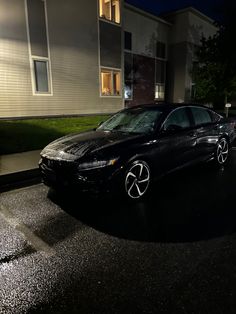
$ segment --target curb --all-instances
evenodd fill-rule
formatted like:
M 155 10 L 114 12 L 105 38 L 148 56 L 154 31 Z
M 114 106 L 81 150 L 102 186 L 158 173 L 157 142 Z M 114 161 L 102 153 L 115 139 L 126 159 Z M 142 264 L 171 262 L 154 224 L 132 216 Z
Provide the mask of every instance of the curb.
M 37 184 L 41 182 L 40 172 L 38 168 L 34 168 L 36 169 L 25 170 L 25 171 L 18 172 L 2 175 L 0 175 L 0 192 L 3 192 L 31 185 Z

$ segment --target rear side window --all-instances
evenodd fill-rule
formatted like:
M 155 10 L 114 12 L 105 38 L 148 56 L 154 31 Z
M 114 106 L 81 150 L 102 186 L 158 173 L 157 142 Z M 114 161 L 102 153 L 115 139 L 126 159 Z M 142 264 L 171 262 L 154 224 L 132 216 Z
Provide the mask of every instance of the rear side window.
M 215 112 L 210 110 L 209 113 L 210 111 L 211 117 L 213 122 L 215 122 L 219 121 L 222 117 L 218 114 Z
M 210 114 L 208 110 L 203 108 L 192 107 L 191 110 L 194 119 L 195 125 L 199 125 L 209 123 L 213 122 Z
M 164 131 L 165 130 L 167 129 L 169 125 L 175 125 L 180 127 L 184 129 L 190 127 L 190 122 L 188 116 L 188 115 L 185 108 L 181 108 L 172 112 L 166 120 L 163 126 Z

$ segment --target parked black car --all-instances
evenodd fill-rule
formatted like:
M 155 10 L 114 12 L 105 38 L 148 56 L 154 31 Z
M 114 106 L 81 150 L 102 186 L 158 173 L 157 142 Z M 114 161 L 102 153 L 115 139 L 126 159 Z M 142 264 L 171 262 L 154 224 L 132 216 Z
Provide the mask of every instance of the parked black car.
M 41 159 L 39 164 L 44 184 L 54 188 L 75 186 L 80 190 L 111 191 L 118 190 L 125 193 L 129 198 L 136 199 L 144 196 L 153 180 L 174 170 L 192 164 L 213 159 L 217 165 L 224 165 L 227 161 L 230 147 L 236 136 L 235 119 L 226 119 L 212 110 L 202 106 L 190 105 L 161 104 L 163 105 L 144 105 L 122 110 L 114 115 L 94 130 L 78 134 L 73 134 L 60 138 L 46 146 L 41 153 Z

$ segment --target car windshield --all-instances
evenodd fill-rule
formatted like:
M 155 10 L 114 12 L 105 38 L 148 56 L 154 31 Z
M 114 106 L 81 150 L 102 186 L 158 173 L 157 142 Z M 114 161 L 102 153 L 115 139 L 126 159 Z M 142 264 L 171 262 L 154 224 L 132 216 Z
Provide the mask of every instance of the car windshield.
M 163 111 L 160 108 L 148 109 L 139 108 L 137 109 L 126 110 L 119 112 L 106 121 L 100 126 L 99 126 L 97 130 L 111 131 L 115 131 L 131 133 L 148 133 L 153 131 Z

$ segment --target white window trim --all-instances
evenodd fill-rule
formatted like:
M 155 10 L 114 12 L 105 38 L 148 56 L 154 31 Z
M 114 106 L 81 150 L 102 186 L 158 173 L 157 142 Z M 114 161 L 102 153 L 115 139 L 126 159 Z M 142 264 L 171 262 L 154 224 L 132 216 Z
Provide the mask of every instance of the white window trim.
M 50 83 L 51 79 L 50 80 L 49 63 L 49 58 L 36 56 L 32 56 L 32 61 L 33 65 L 32 70 L 33 70 L 33 74 L 31 73 L 33 76 L 33 83 L 32 81 L 34 88 L 34 93 L 35 95 L 46 96 L 51 95 Z M 36 77 L 35 72 L 34 61 L 42 61 L 46 62 L 47 68 L 48 87 L 48 92 L 41 92 L 36 90 Z
M 100 83 L 99 89 L 100 91 L 100 98 L 121 98 L 121 99 L 123 98 L 122 93 L 122 75 L 121 77 L 122 72 L 120 68 L 115 68 L 100 66 L 100 74 L 99 72 L 100 81 L 99 79 Z M 101 88 L 102 88 L 101 75 L 102 70 L 107 71 L 108 71 L 112 72 L 113 75 L 113 72 L 118 72 L 120 73 L 120 95 L 102 95 Z M 114 90 L 113 81 L 112 79 L 112 90 Z
M 30 40 L 29 22 L 28 13 L 27 0 L 24 0 L 25 10 L 26 28 L 28 45 L 29 59 L 31 78 L 32 92 L 33 96 L 53 96 L 52 74 L 51 65 L 50 48 L 49 37 L 48 26 L 47 5 L 47 0 L 43 0 L 44 3 L 45 17 L 46 30 L 48 57 L 38 56 L 32 55 Z M 37 92 L 36 89 L 36 84 L 35 80 L 36 80 L 35 74 L 34 63 L 35 60 L 40 61 L 47 61 L 48 84 L 48 86 L 49 92 Z

